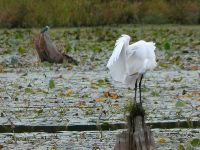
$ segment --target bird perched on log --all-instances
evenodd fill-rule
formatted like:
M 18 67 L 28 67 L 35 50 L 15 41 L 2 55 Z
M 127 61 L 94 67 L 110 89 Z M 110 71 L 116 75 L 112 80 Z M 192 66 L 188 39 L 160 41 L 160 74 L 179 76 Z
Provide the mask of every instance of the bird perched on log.
M 108 69 L 109 68 L 111 76 L 115 81 L 121 82 L 125 84 L 129 87 L 131 88 L 135 88 L 135 104 L 136 102 L 137 91 L 138 81 L 139 83 L 140 103 L 141 104 L 142 104 L 141 97 L 141 85 L 144 74 L 149 70 L 152 70 L 157 66 L 155 52 L 156 46 L 155 48 L 155 43 L 151 42 L 148 42 L 141 40 L 130 45 L 129 43 L 131 39 L 129 35 L 127 35 L 123 34 L 115 43 L 115 47 L 111 56 L 107 64 Z
M 47 26 L 45 26 L 41 31 L 39 35 L 35 38 L 35 44 L 36 50 L 38 54 L 41 61 L 47 61 L 53 63 L 64 63 L 62 62 L 66 61 L 73 64 L 78 64 L 78 62 L 74 59 L 72 57 L 60 52 L 57 50 L 56 46 L 50 38 L 49 34 L 48 33 L 49 27 Z
M 49 26 L 45 26 L 41 31 L 41 33 L 47 32 L 49 30 Z

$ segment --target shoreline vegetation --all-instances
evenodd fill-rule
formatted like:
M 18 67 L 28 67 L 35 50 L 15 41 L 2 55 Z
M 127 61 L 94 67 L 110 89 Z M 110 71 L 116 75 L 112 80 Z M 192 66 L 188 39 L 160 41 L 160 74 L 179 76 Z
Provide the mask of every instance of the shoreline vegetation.
M 43 26 L 48 25 L 56 27 L 69 27 L 96 26 L 103 25 L 126 24 L 200 24 L 200 0 L 150 0 L 146 1 L 142 0 L 79 0 L 37 0 L 39 1 L 31 0 L 0 0 L 0 27 L 10 27 L 8 28 L 19 27 L 23 28 L 32 27 L 39 27 Z

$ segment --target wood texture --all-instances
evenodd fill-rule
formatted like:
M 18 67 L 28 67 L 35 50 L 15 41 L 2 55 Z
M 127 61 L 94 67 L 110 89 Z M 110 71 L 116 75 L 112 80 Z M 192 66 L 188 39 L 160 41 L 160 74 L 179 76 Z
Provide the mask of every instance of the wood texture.
M 72 58 L 72 57 L 65 54 L 60 53 L 57 49 L 55 45 L 52 41 L 47 33 L 46 32 L 44 33 L 40 33 L 35 39 L 35 44 L 36 50 L 41 61 L 44 62 L 42 61 L 47 61 L 51 63 L 64 63 L 62 62 L 66 61 L 70 63 L 76 64 L 77 66 L 78 62 L 77 61 Z
M 154 144 L 154 142 L 152 134 L 150 129 L 147 125 L 146 127 L 144 116 L 144 111 L 141 105 L 139 104 L 135 105 L 137 106 L 133 106 L 129 116 L 128 117 L 128 130 L 123 132 L 119 135 L 118 135 L 116 144 L 114 150 L 153 150 Z

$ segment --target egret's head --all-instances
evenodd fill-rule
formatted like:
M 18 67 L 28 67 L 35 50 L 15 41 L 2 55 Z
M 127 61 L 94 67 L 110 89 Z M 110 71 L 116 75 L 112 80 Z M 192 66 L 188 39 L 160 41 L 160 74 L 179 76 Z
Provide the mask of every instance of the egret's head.
M 47 32 L 49 30 L 49 26 L 45 26 L 41 31 L 41 33 Z

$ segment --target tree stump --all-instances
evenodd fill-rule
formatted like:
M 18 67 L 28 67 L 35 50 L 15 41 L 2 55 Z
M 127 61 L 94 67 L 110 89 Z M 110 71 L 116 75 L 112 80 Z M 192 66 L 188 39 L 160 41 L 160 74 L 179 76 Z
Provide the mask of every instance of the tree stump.
M 114 150 L 153 150 L 154 146 L 154 142 L 151 130 L 150 131 L 150 127 L 146 126 L 144 117 L 145 115 L 143 107 L 139 104 L 135 104 L 137 105 L 133 105 L 130 114 L 127 119 L 128 119 L 128 130 L 123 132 L 119 135 L 118 135 L 116 144 Z
M 41 62 L 46 61 L 52 63 L 64 63 L 62 62 L 66 61 L 70 63 L 72 63 L 76 65 L 78 64 L 78 62 L 72 58 L 72 57 L 65 54 L 60 53 L 57 49 L 55 44 L 51 41 L 50 37 L 47 32 L 43 32 L 45 33 L 40 33 L 35 39 L 35 44 L 36 50 L 41 61 Z

